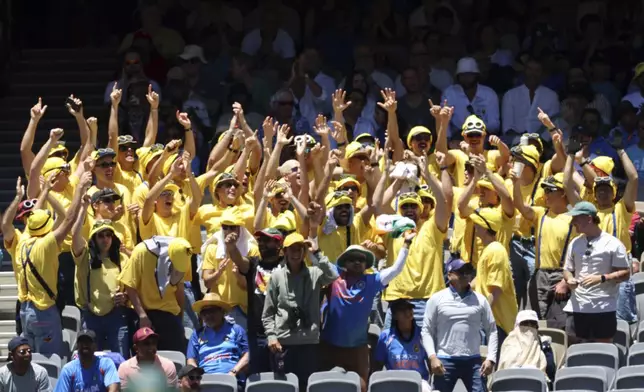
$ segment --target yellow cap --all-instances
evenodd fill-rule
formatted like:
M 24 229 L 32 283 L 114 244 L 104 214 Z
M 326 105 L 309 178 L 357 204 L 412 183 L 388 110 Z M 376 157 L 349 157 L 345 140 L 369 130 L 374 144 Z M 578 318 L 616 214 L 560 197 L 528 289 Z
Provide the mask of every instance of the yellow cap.
M 477 209 L 468 217 L 473 221 L 474 225 L 475 224 L 482 227 L 482 228 L 491 230 L 497 232 L 501 229 L 502 225 L 502 213 L 498 208 L 490 207 L 483 208 Z
M 169 182 L 164 186 L 163 191 L 171 191 L 174 193 L 176 193 L 180 191 L 180 189 L 178 185 L 173 182 Z
M 139 157 L 139 161 L 141 169 L 144 173 L 149 174 L 148 171 L 148 166 L 155 158 L 160 157 L 163 153 L 163 145 L 157 144 L 150 147 L 142 147 L 136 150 Z M 151 166 L 149 169 L 152 169 Z
M 185 273 L 189 271 L 191 266 L 192 247 L 190 243 L 185 239 L 180 237 L 176 237 L 169 243 L 168 250 L 168 255 L 174 267 L 177 271 Z
M 285 248 L 287 248 L 295 244 L 299 244 L 300 243 L 304 244 L 306 242 L 305 241 L 304 237 L 300 234 L 295 232 L 290 234 L 284 239 L 283 246 Z
M 178 153 L 174 153 L 167 158 L 163 164 L 163 168 L 162 168 L 164 176 L 168 174 L 174 162 L 179 158 L 179 154 Z
M 637 64 L 634 71 L 634 75 L 633 80 L 637 79 L 638 78 L 644 73 L 644 62 L 640 62 L 642 63 Z
M 370 155 L 366 148 L 360 143 L 355 141 L 349 143 L 346 148 L 345 151 L 345 155 L 346 159 L 349 159 L 358 155 L 363 155 L 369 157 Z
M 89 234 L 89 238 L 91 238 L 96 234 L 100 232 L 105 230 L 109 230 L 115 233 L 115 229 L 114 228 L 111 220 L 99 220 L 95 221 L 91 229 Z
M 433 139 L 433 135 L 429 129 L 423 126 L 414 126 L 409 132 L 406 139 L 408 147 L 409 146 L 411 146 L 411 142 L 413 138 L 414 137 L 421 134 L 428 134 L 430 135 L 430 139 L 429 144 L 431 144 Z
M 555 187 L 560 190 L 564 190 L 563 181 L 563 173 L 559 172 L 561 173 L 554 174 L 556 175 L 549 176 L 543 179 L 541 185 L 542 188 L 551 187 Z
M 354 140 L 356 142 L 360 142 L 360 139 L 364 139 L 368 138 L 375 143 L 375 137 L 372 135 L 368 133 L 362 133 L 355 137 Z
M 50 157 L 55 154 L 60 152 L 64 152 L 67 156 L 68 152 L 68 150 L 65 145 L 64 142 L 60 142 L 60 140 L 50 151 L 48 156 Z
M 222 183 L 231 181 L 236 183 L 239 184 L 239 183 L 235 177 L 232 173 L 227 172 L 223 171 L 225 172 L 220 173 L 216 176 L 214 180 L 214 184 L 215 188 L 221 184 Z
M 436 200 L 432 193 L 431 193 L 429 189 L 424 186 L 425 187 L 421 187 L 417 192 L 422 202 L 422 198 L 430 198 L 435 206 L 436 204 Z
M 347 192 L 341 191 L 336 191 L 328 194 L 325 198 L 325 203 L 328 208 L 332 208 L 344 204 L 348 204 L 352 205 L 352 200 L 349 196 Z
M 471 115 L 467 117 L 462 126 L 462 136 L 472 132 L 479 132 L 485 134 L 486 132 L 486 126 L 482 119 L 475 115 Z
M 335 190 L 341 190 L 342 187 L 349 185 L 354 185 L 358 187 L 359 190 L 361 186 L 361 185 L 359 181 L 353 176 L 348 175 L 335 182 L 334 187 Z
M 52 215 L 50 211 L 41 209 L 33 210 L 31 214 L 27 220 L 27 230 L 28 234 L 32 237 L 40 237 L 45 235 L 49 233 L 53 228 L 54 224 L 54 220 Z
M 292 232 L 296 230 L 296 223 L 294 214 L 290 211 L 286 211 L 279 214 L 276 218 L 274 222 L 271 226 L 271 228 L 277 229 L 284 232 L 288 233 Z
M 416 204 L 422 212 L 424 208 L 423 203 L 422 205 L 422 200 L 419 194 L 415 192 L 407 192 L 409 193 L 404 193 L 399 196 L 398 202 L 399 210 L 403 205 L 408 204 Z
M 70 170 L 70 165 L 63 159 L 59 157 L 52 157 L 47 159 L 41 170 L 41 175 L 48 176 L 52 171 L 57 170 Z
M 598 156 L 591 161 L 591 165 L 595 168 L 600 170 L 605 173 L 606 177 L 611 175 L 615 165 L 614 161 L 611 157 L 605 156 Z
M 512 149 L 512 153 L 515 157 L 521 160 L 525 163 L 530 164 L 535 169 L 539 167 L 540 154 L 538 150 L 535 146 L 531 145 L 527 145 L 523 146 L 518 146 Z
M 243 226 L 244 222 L 241 216 L 232 208 L 226 208 L 222 214 L 220 220 L 220 225 L 235 226 Z
M 489 178 L 489 176 L 483 176 L 477 183 L 478 186 L 481 187 L 494 191 L 496 191 L 496 190 L 493 185 Z M 503 178 L 499 175 L 496 173 L 491 173 L 492 176 L 502 183 L 504 182 Z

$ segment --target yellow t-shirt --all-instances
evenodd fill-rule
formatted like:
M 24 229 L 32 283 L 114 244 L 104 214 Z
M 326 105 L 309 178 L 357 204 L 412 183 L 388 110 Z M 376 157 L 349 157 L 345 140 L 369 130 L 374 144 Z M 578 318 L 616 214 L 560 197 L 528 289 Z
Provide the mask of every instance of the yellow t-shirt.
M 540 186 L 544 178 L 551 174 L 551 159 L 545 163 L 541 169 L 541 175 L 537 173 L 532 183 L 527 185 L 522 185 L 520 188 L 521 193 L 524 203 L 532 207 L 535 206 L 545 207 L 545 198 L 543 188 Z M 533 222 L 526 219 L 520 214 L 518 210 L 515 210 L 514 221 L 514 234 L 527 238 L 533 235 L 531 228 L 533 228 Z M 509 178 L 505 183 L 510 195 L 513 195 L 513 183 Z M 536 231 L 534 235 L 536 236 Z
M 127 207 L 132 203 L 131 194 L 127 187 L 119 183 L 115 182 L 115 190 L 122 198 L 120 202 L 124 209 L 124 213 L 119 222 L 129 227 L 131 233 L 136 233 L 136 225 L 135 218 L 130 213 Z M 90 187 L 87 193 L 90 197 L 96 192 L 100 190 L 97 186 L 93 185 L 94 186 Z M 93 211 L 92 208 L 88 209 L 88 215 L 93 217 Z
M 31 271 L 30 267 L 24 262 L 30 248 L 29 258 L 38 272 L 53 294 L 57 295 L 58 272 L 59 262 L 58 257 L 62 251 L 52 231 L 43 237 L 33 237 L 22 239 L 17 248 L 16 255 L 17 262 L 14 265 L 18 267 L 19 272 L 15 275 L 22 277 L 17 285 L 21 285 L 26 293 L 27 300 L 33 302 L 38 309 L 44 310 L 56 305 L 55 302 L 47 293 Z M 24 274 L 26 273 L 26 277 L 27 283 L 26 288 Z
M 136 169 L 131 171 L 122 170 L 118 163 L 114 172 L 114 181 L 125 186 L 131 195 L 139 185 L 143 183 L 143 178 L 140 172 L 139 173 Z
M 140 208 L 143 208 L 145 201 L 146 198 L 149 193 L 150 189 L 148 184 L 149 183 L 146 182 L 142 183 L 136 187 L 132 194 L 132 203 L 136 203 Z
M 136 290 L 143 307 L 146 310 L 159 310 L 168 312 L 178 316 L 181 310 L 175 295 L 177 288 L 169 283 L 162 296 L 161 296 L 155 275 L 158 261 L 158 257 L 148 250 L 146 244 L 142 242 L 136 245 L 132 253 L 129 261 L 123 266 L 118 278 L 121 283 Z M 176 285 L 183 285 L 183 281 L 190 278 L 186 277 Z
M 421 228 L 411 245 L 405 265 L 400 275 L 395 278 L 384 291 L 383 300 L 390 301 L 401 298 L 414 299 L 428 298 L 435 293 L 445 288 L 445 282 L 443 276 L 443 242 L 447 233 L 439 230 L 435 223 L 435 218 L 431 217 Z M 392 266 L 404 242 L 402 237 L 395 239 L 388 236 L 384 239 L 387 249 L 387 266 Z
M 67 211 L 71 205 L 73 198 L 74 194 L 74 190 L 78 184 L 80 180 L 73 174 L 69 176 L 69 183 L 62 192 L 50 191 L 50 195 L 56 199 L 61 205 Z M 61 246 L 61 252 L 71 252 L 72 235 L 73 234 L 69 233 Z
M 605 209 L 598 209 L 598 215 L 600 219 L 600 223 L 599 225 L 602 230 L 616 237 L 625 245 L 627 252 L 631 252 L 632 248 L 631 238 L 629 230 L 633 213 L 629 213 L 626 208 L 624 201 L 620 200 L 613 208 Z
M 194 220 L 196 227 L 204 226 L 209 237 L 221 229 L 221 225 L 220 223 L 223 212 L 230 208 L 235 209 L 234 212 L 241 217 L 244 222 L 244 227 L 252 233 L 254 232 L 254 223 L 255 213 L 253 205 L 243 203 L 238 205 L 230 207 L 223 207 L 219 205 L 207 204 L 200 206 Z
M 536 251 L 536 268 L 549 270 L 556 269 L 562 269 L 566 250 L 571 241 L 577 234 L 571 222 L 573 217 L 563 214 L 557 215 L 543 207 L 533 207 L 535 214 L 534 223 L 536 226 L 535 234 L 536 233 L 535 243 Z
M 318 230 L 318 241 L 319 249 L 328 257 L 331 262 L 335 262 L 342 252 L 346 249 L 348 245 L 356 245 L 361 243 L 366 240 L 370 239 L 371 228 L 364 223 L 360 213 L 354 215 L 352 224 L 349 228 L 349 233 L 346 226 L 338 227 L 329 234 L 323 233 L 323 224 Z
M 454 165 L 450 170 L 450 174 L 452 175 L 453 181 L 455 187 L 463 187 L 465 180 L 465 164 L 469 159 L 468 155 L 460 150 L 454 149 L 448 151 L 455 159 Z M 437 178 L 440 178 L 440 169 L 436 163 L 434 153 L 430 158 L 430 171 L 432 171 Z
M 481 240 L 474 235 L 474 227 L 472 221 L 466 217 L 463 217 L 460 213 L 456 204 L 455 209 L 455 219 L 454 224 L 455 232 L 458 227 L 460 239 L 460 255 L 462 259 L 471 263 L 475 268 L 478 258 L 478 257 L 483 248 Z M 474 195 L 468 204 L 469 208 L 474 209 L 479 207 L 479 197 Z M 458 193 L 460 197 L 464 190 L 462 189 Z M 457 199 L 454 203 L 458 203 Z
M 223 301 L 233 306 L 240 306 L 247 313 L 247 293 L 245 288 L 239 286 L 238 279 L 245 280 L 244 276 L 233 271 L 234 263 L 230 260 L 215 283 L 209 289 L 210 291 L 218 294 Z M 220 259 L 216 257 L 217 242 L 208 245 L 205 253 L 202 270 L 217 270 L 225 259 Z M 244 257 L 261 257 L 257 245 L 251 245 L 249 249 L 248 254 Z
M 501 295 L 497 298 L 492 307 L 493 314 L 497 324 L 507 333 L 512 331 L 518 311 L 515 288 L 513 282 L 508 253 L 505 246 L 499 242 L 494 241 L 484 248 L 479 258 L 477 269 L 476 285 L 475 290 L 487 298 L 491 293 L 491 287 L 497 287 L 501 289 Z
M 475 236 L 475 230 L 473 222 L 468 217 L 466 220 L 466 225 L 461 256 L 463 260 L 471 262 L 474 267 L 477 268 L 479 258 L 484 248 L 483 244 L 479 237 Z M 494 207 L 485 207 L 480 209 L 483 210 L 489 208 L 498 209 L 502 215 L 502 226 L 496 235 L 496 240 L 500 243 L 507 249 L 509 249 L 509 245 L 512 235 L 515 221 L 513 217 L 509 217 L 504 213 L 501 205 Z
M 88 247 L 85 248 L 80 255 L 73 255 L 74 261 L 76 265 L 75 274 L 75 280 L 74 284 L 76 305 L 82 309 L 87 309 L 88 305 L 88 292 L 87 283 L 89 274 L 89 283 L 91 291 L 89 294 L 90 298 L 89 309 L 92 313 L 102 317 L 114 309 L 113 294 L 124 290 L 118 278 L 120 271 L 119 267 L 108 258 L 103 259 L 100 268 L 94 269 L 90 269 L 90 258 Z M 120 254 L 120 263 L 123 267 L 127 261 L 127 256 Z
M 202 244 L 201 236 L 199 230 L 195 230 L 194 221 L 190 219 L 190 204 L 185 204 L 177 212 L 172 214 L 168 217 L 162 217 L 155 212 L 147 224 L 143 222 L 142 214 L 139 217 L 139 232 L 142 240 L 146 240 L 156 235 L 164 236 L 181 237 L 186 239 L 191 243 L 194 252 L 198 252 Z
M 26 233 L 22 233 L 19 229 L 14 229 L 14 237 L 11 243 L 8 243 L 5 239 L 4 244 L 5 249 L 9 254 L 11 259 L 15 278 L 17 283 L 18 299 L 21 303 L 26 301 L 27 297 L 26 292 L 24 286 L 24 277 L 22 269 L 18 262 L 16 255 L 16 251 L 19 244 L 29 238 L 29 235 Z

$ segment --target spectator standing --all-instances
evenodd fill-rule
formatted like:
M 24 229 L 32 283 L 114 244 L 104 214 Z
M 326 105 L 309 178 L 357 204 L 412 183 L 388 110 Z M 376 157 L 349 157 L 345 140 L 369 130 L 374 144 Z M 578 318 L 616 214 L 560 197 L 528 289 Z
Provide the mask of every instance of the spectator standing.
M 434 376 L 434 389 L 442 391 L 452 392 L 458 380 L 461 379 L 468 392 L 485 392 L 485 378 L 492 372 L 497 354 L 498 338 L 495 320 L 487 299 L 482 295 L 472 290 L 470 284 L 473 278 L 474 272 L 472 265 L 457 258 L 453 258 L 446 264 L 449 286 L 433 295 L 427 302 L 422 331 L 423 346 L 429 357 L 431 371 Z M 480 332 L 482 329 L 488 337 L 488 355 L 485 361 L 481 363 L 480 348 L 482 341 Z
M 424 126 L 430 129 L 436 129 L 436 123 L 434 118 L 430 113 L 427 106 L 427 102 L 431 99 L 441 99 L 438 93 L 432 96 L 428 95 L 422 85 L 420 72 L 418 69 L 409 67 L 402 72 L 401 77 L 401 81 L 407 93 L 401 98 L 398 98 L 398 104 L 397 111 L 398 115 L 405 123 L 417 126 Z
M 151 329 L 147 327 L 143 327 L 136 331 L 133 337 L 133 346 L 134 356 L 120 365 L 118 371 L 118 376 L 120 380 L 121 386 L 125 391 L 129 383 L 137 383 L 141 381 L 140 377 L 145 376 L 151 373 L 163 374 L 166 381 L 166 386 L 174 388 L 177 384 L 176 365 L 170 360 L 157 354 L 157 348 L 160 336 Z
M 220 296 L 215 293 L 207 293 L 202 300 L 196 302 L 192 308 L 200 317 L 204 326 L 193 332 L 189 342 L 186 356 L 188 364 L 202 369 L 209 374 L 229 374 L 244 380 L 242 372 L 247 366 L 249 361 L 248 350 L 248 342 L 246 332 L 240 325 L 232 323 L 226 320 L 224 315 L 233 308 L 226 302 L 221 300 Z
M 124 53 L 122 68 L 119 79 L 109 82 L 106 87 L 104 95 L 104 103 L 108 105 L 111 101 L 110 95 L 115 88 L 121 89 L 124 97 L 129 97 L 127 90 L 132 80 L 142 80 L 152 85 L 153 91 L 160 95 L 161 93 L 161 87 L 157 82 L 149 78 L 145 74 L 140 53 L 135 50 L 129 50 Z M 123 102 L 124 105 L 127 102 Z
M 180 238 L 155 236 L 138 244 L 133 251 L 129 262 L 122 268 L 119 278 L 138 316 L 139 328 L 154 327 L 159 335 L 159 345 L 161 349 L 184 352 L 186 347 L 184 338 L 185 334 L 180 316 L 184 302 L 184 280 L 190 272 L 190 261 L 192 253 L 192 247 L 187 240 Z
M 291 36 L 284 30 L 279 27 L 279 15 L 275 9 L 267 9 L 261 16 L 261 21 L 259 27 L 248 32 L 241 42 L 241 51 L 256 58 L 257 64 L 263 64 L 265 68 L 273 70 L 283 71 L 287 69 L 292 60 L 296 55 L 294 42 Z
M 634 107 L 638 109 L 638 114 L 641 113 L 641 108 L 644 103 L 644 62 L 640 62 L 635 68 L 635 72 L 632 81 L 633 84 L 635 84 L 638 90 L 630 93 L 623 97 L 622 99 L 631 102 Z
M 94 354 L 96 350 L 96 336 L 94 332 L 90 330 L 83 330 L 78 333 L 77 342 L 78 358 L 66 364 L 62 369 L 54 391 L 59 392 L 93 391 L 102 392 L 116 392 L 120 390 L 119 379 L 117 371 L 113 361 L 104 355 L 99 357 Z
M 268 341 L 269 348 L 273 355 L 271 361 L 274 372 L 283 373 L 292 372 L 298 376 L 301 391 L 305 390 L 310 375 L 318 370 L 318 350 L 320 323 L 320 308 L 319 301 L 321 287 L 331 284 L 339 276 L 326 257 L 319 250 L 316 238 L 306 241 L 300 233 L 291 233 L 284 239 L 285 266 L 273 272 L 268 285 L 262 318 Z M 304 261 L 305 251 L 308 247 L 312 267 L 308 267 Z
M 389 303 L 392 315 L 392 321 L 391 328 L 382 332 L 375 349 L 373 369 L 378 371 L 384 367 L 388 370 L 408 370 L 417 371 L 421 376 L 423 380 L 423 392 L 427 392 L 431 391 L 428 381 L 430 376 L 427 361 L 428 356 L 422 343 L 421 332 L 421 327 L 417 325 L 414 319 L 414 305 L 405 299 L 399 299 Z
M 148 48 L 150 52 L 155 52 L 161 55 L 165 59 L 171 59 L 178 55 L 183 51 L 185 43 L 183 39 L 179 33 L 173 29 L 167 28 L 162 25 L 162 16 L 160 11 L 155 5 L 148 5 L 141 9 L 140 13 L 141 17 L 141 29 L 128 34 L 123 40 L 120 47 L 119 52 L 124 52 L 129 48 L 137 45 L 137 39 L 144 38 L 150 40 L 152 48 Z
M 32 349 L 27 338 L 18 336 L 10 340 L 7 346 L 9 353 L 9 363 L 0 368 L 0 391 L 5 392 L 20 392 L 24 391 L 45 392 L 52 392 L 52 387 L 48 375 L 47 370 L 42 366 L 32 362 Z
M 468 117 L 472 115 L 478 116 L 486 125 L 487 130 L 492 134 L 497 134 L 500 128 L 499 108 L 498 95 L 489 87 L 479 83 L 480 71 L 476 60 L 470 57 L 465 57 L 458 60 L 456 71 L 456 83 L 444 90 L 441 101 L 447 100 L 448 104 L 454 108 L 454 111 L 448 131 L 448 137 L 456 136 Z
M 436 91 L 437 90 L 441 92 L 453 84 L 453 79 L 450 72 L 440 67 L 438 63 L 438 54 L 429 50 L 427 45 L 420 40 L 411 44 L 409 56 L 409 66 L 418 69 L 421 74 L 420 79 L 422 82 L 426 77 L 427 83 L 424 87 L 426 92 Z M 396 78 L 395 85 L 396 97 L 401 98 L 408 92 L 402 82 L 402 74 Z M 425 71 L 427 75 L 422 75 Z
M 568 335 L 579 341 L 601 342 L 612 343 L 617 327 L 616 309 L 619 283 L 628 279 L 630 272 L 628 258 L 625 246 L 615 237 L 603 231 L 599 226 L 600 220 L 596 207 L 590 202 L 580 201 L 568 212 L 576 229 L 581 235 L 572 240 L 567 252 L 564 272 L 564 276 L 573 294 L 564 309 L 568 314 L 566 329 Z
M 637 122 L 637 131 L 639 140 L 637 144 L 634 144 L 626 148 L 626 153 L 637 171 L 639 178 L 644 178 L 644 118 L 639 118 Z M 644 181 L 638 181 L 637 197 L 636 201 L 644 201 Z
M 201 391 L 201 382 L 204 371 L 202 368 L 192 366 L 188 364 L 183 367 L 178 373 L 177 375 L 179 382 L 179 392 L 197 392 Z
M 327 307 L 321 333 L 322 368 L 329 370 L 337 366 L 341 367 L 348 371 L 354 371 L 360 375 L 362 392 L 366 392 L 368 383 L 369 369 L 368 324 L 373 302 L 375 298 L 403 269 L 415 232 L 409 232 L 404 235 L 404 243 L 393 266 L 372 274 L 364 273 L 373 267 L 376 261 L 376 257 L 372 252 L 360 245 L 349 246 L 337 259 L 336 266 L 339 277 L 330 286 L 327 299 Z
M 610 132 L 608 138 L 611 143 L 617 138 L 621 138 L 622 143 L 625 148 L 638 144 L 640 139 L 639 132 L 639 123 L 637 113 L 639 109 L 634 107 L 629 101 L 624 100 L 620 102 L 617 108 L 617 112 L 618 124 Z

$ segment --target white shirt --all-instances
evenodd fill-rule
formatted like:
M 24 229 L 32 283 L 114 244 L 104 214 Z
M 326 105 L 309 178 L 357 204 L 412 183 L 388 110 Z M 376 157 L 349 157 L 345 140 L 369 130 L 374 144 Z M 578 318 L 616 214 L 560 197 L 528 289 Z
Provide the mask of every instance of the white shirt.
M 581 235 L 572 240 L 567 252 L 564 269 L 572 273 L 579 282 L 589 275 L 604 275 L 612 273 L 614 269 L 624 269 L 629 268 L 627 252 L 622 242 L 608 233 L 602 232 L 600 236 L 589 241 L 585 235 Z M 619 291 L 619 284 L 614 281 L 607 281 L 587 288 L 579 284 L 573 291 L 570 299 L 564 308 L 564 312 L 583 313 L 603 313 L 617 311 L 617 299 Z M 586 254 L 590 248 L 590 255 Z
M 307 119 L 311 125 L 315 124 L 315 119 L 319 113 L 331 113 L 331 99 L 335 89 L 335 82 L 333 78 L 321 72 L 319 72 L 313 80 L 323 89 L 321 95 L 316 97 L 307 84 L 304 94 L 298 102 L 301 115 Z
M 295 58 L 295 49 L 293 40 L 284 30 L 279 29 L 273 42 L 273 48 L 274 52 L 279 54 L 283 59 Z M 259 28 L 249 32 L 244 38 L 241 45 L 242 52 L 252 56 L 256 54 L 262 45 L 262 40 Z
M 453 79 L 451 74 L 447 70 L 438 68 L 432 68 L 429 74 L 429 81 L 431 85 L 438 89 L 442 92 L 447 88 L 453 84 Z M 399 98 L 403 97 L 407 92 L 405 88 L 402 84 L 401 75 L 398 75 L 396 79 L 395 84 L 396 97 Z
M 495 319 L 487 299 L 482 295 L 471 290 L 462 298 L 451 286 L 432 295 L 427 302 L 421 334 L 423 345 L 429 357 L 434 354 L 440 357 L 470 357 L 480 355 L 481 336 L 480 332 L 482 328 L 489 337 L 487 358 L 496 361 L 498 344 L 498 336 Z
M 622 98 L 622 101 L 627 101 L 631 102 L 634 107 L 639 111 L 640 107 L 644 104 L 644 98 L 640 92 L 639 90 L 631 92 Z
M 504 134 L 511 130 L 521 133 L 527 132 L 532 133 L 538 132 L 542 125 L 538 118 L 539 113 L 538 108 L 540 108 L 551 117 L 559 113 L 560 107 L 558 96 L 556 92 L 544 86 L 539 86 L 536 90 L 532 102 L 530 100 L 530 93 L 527 86 L 524 84 L 506 92 L 502 101 L 502 125 Z
M 468 116 L 475 114 L 483 120 L 486 126 L 488 134 L 494 134 L 500 129 L 499 108 L 499 104 L 498 97 L 495 91 L 488 87 L 478 83 L 476 94 L 473 100 L 470 102 L 463 89 L 460 84 L 453 84 L 444 91 L 440 102 L 447 100 L 448 105 L 454 107 L 454 113 L 450 122 L 449 137 L 455 134 L 460 134 L 462 126 Z M 467 108 L 470 104 L 475 113 L 470 113 Z

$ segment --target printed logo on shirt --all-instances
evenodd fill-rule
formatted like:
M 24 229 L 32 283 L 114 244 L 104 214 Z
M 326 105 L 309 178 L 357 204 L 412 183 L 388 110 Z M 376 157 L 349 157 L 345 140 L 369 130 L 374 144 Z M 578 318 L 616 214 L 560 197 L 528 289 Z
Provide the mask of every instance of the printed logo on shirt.
M 402 353 L 403 354 L 393 355 L 395 369 L 412 370 L 419 369 L 422 362 L 419 356 L 417 355 Z M 414 351 L 416 348 L 414 346 Z
M 415 353 L 419 353 L 420 352 L 420 348 L 418 344 L 414 344 L 413 349 Z
M 361 280 L 356 283 L 356 288 L 360 290 L 363 290 L 365 287 L 365 282 Z
M 204 360 L 204 363 L 213 362 L 223 361 L 232 359 L 232 353 L 218 353 L 206 357 Z

